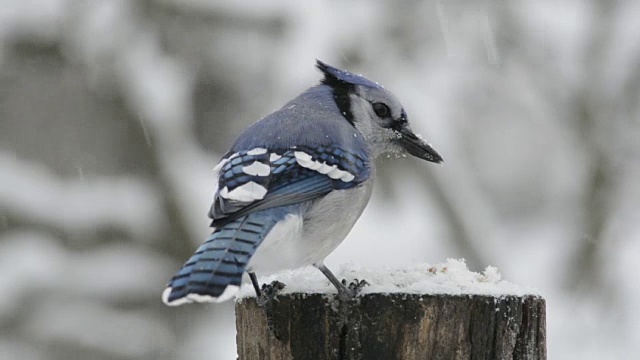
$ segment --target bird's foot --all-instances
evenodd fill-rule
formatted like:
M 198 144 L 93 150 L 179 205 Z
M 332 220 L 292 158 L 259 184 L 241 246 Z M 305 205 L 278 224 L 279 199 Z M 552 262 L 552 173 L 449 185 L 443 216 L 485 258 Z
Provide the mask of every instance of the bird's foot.
M 347 285 L 346 279 L 344 279 L 340 282 L 343 286 L 338 289 L 338 296 L 340 301 L 342 302 L 351 300 L 355 298 L 365 286 L 370 284 L 365 280 L 361 280 L 355 279 Z
M 364 287 L 370 285 L 366 280 L 359 280 L 356 278 L 348 285 L 348 289 L 352 290 L 354 294 L 354 296 L 357 296 L 361 291 Z M 343 279 L 344 283 L 346 283 L 345 279 L 344 281 Z
M 267 320 L 267 324 L 269 329 L 274 335 L 278 340 L 280 337 L 276 330 L 273 315 L 273 303 L 275 300 L 275 298 L 282 289 L 286 286 L 284 283 L 278 281 L 274 281 L 270 284 L 263 284 L 260 290 L 260 294 L 257 296 L 256 301 L 257 305 L 262 308 L 265 313 Z
M 351 313 L 351 302 L 355 299 L 364 286 L 370 285 L 364 280 L 355 279 L 347 285 L 347 281 L 344 279 L 337 285 L 341 286 L 336 286 L 338 290 L 337 302 L 333 303 L 332 307 L 339 315 L 338 325 L 341 327 L 348 324 Z
M 286 286 L 284 283 L 278 281 L 274 281 L 269 284 L 263 284 L 261 288 L 260 293 L 257 297 L 257 302 L 260 307 L 264 307 L 270 305 L 275 298 L 282 289 Z

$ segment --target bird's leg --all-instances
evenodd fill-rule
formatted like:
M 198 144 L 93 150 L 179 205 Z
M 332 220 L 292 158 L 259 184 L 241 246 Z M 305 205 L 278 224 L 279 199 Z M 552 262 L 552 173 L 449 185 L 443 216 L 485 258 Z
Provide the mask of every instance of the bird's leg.
M 347 286 L 346 284 L 346 280 L 339 281 L 331 271 L 322 263 L 314 264 L 314 266 L 319 269 L 338 290 L 338 296 L 341 301 L 347 301 L 354 298 L 360 291 L 364 286 L 369 284 L 364 280 L 358 281 L 360 280 L 356 279 Z
M 262 296 L 260 288 L 255 272 L 251 272 L 249 271 L 247 272 L 249 276 L 253 286 L 256 293 L 256 297 L 258 298 Z
M 256 294 L 256 302 L 258 306 L 262 308 L 266 315 L 268 328 L 278 340 L 280 337 L 276 331 L 273 316 L 272 306 L 274 299 L 280 291 L 285 287 L 284 283 L 278 281 L 274 281 L 270 284 L 263 284 L 261 288 L 254 272 L 248 272 L 250 278 Z

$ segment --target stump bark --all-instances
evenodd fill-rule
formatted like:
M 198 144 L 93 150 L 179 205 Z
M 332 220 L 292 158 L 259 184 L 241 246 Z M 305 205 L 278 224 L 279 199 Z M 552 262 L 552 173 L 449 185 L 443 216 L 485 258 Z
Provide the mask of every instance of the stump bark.
M 274 328 L 280 339 L 276 338 L 268 326 L 265 312 L 256 303 L 255 298 L 240 299 L 236 303 L 237 348 L 240 360 L 333 359 L 391 360 L 396 359 L 524 359 L 531 360 L 546 359 L 546 337 L 545 300 L 538 296 L 507 296 L 388 294 L 364 294 L 342 306 L 332 295 L 295 293 L 278 296 L 272 307 Z

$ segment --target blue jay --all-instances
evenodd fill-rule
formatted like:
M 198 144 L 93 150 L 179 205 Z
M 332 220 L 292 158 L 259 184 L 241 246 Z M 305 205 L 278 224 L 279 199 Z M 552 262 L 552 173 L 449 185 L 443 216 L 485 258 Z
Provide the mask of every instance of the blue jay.
M 353 290 L 339 281 L 323 263 L 325 258 L 343 241 L 365 208 L 371 196 L 375 171 L 375 158 L 382 153 L 406 153 L 431 162 L 439 163 L 443 160 L 431 146 L 413 133 L 408 123 L 407 114 L 395 96 L 376 83 L 363 77 L 328 65 L 318 60 L 316 66 L 325 75 L 320 84 L 307 90 L 275 112 L 259 120 L 241 135 L 214 169 L 217 173 L 217 188 L 209 214 L 214 231 L 170 281 L 162 296 L 165 305 L 176 305 L 194 302 L 221 302 L 232 298 L 239 289 L 244 271 L 249 274 L 256 291 L 260 295 L 255 272 L 270 272 L 312 265 L 319 269 L 337 289 L 340 296 L 354 296 Z

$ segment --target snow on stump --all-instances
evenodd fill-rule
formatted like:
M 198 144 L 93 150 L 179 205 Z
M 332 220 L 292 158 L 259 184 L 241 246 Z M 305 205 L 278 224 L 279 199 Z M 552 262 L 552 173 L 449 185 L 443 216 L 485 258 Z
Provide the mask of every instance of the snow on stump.
M 282 273 L 259 280 L 268 283 L 277 279 L 287 285 L 272 304 L 273 325 L 277 338 L 268 326 L 264 310 L 257 306 L 251 286 L 243 286 L 236 302 L 237 347 L 239 360 L 297 359 L 382 359 L 546 359 L 545 300 L 534 290 L 525 288 L 503 281 L 494 267 L 489 267 L 481 274 L 469 271 L 462 260 L 450 260 L 437 266 L 417 265 L 403 269 L 345 269 L 336 276 L 349 280 L 364 279 L 369 283 L 356 298 L 341 307 L 335 296 L 337 292 L 318 270 L 311 268 Z

